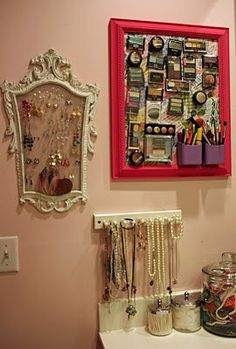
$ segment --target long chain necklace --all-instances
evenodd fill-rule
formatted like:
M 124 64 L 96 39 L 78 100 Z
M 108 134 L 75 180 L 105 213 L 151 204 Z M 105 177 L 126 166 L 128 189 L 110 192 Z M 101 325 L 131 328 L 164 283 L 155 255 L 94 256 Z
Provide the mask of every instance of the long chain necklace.
M 125 219 L 120 222 L 122 241 L 122 247 L 124 258 L 124 264 L 126 280 L 127 297 L 128 305 L 126 309 L 126 313 L 128 314 L 128 320 L 130 316 L 134 316 L 137 312 L 135 305 L 136 286 L 135 283 L 135 275 L 136 243 L 136 224 L 134 220 L 130 219 Z M 129 267 L 129 245 L 128 243 L 131 239 L 131 244 L 130 248 L 131 252 L 131 262 Z M 128 240 L 127 234 L 130 235 Z
M 154 219 L 155 225 L 155 232 L 156 250 L 156 254 L 157 274 L 157 283 L 158 287 L 157 290 L 159 294 L 159 295 L 164 294 L 165 290 L 166 269 L 165 262 L 165 251 L 164 230 L 164 225 L 162 219 L 158 217 Z
M 116 221 L 108 223 L 104 221 L 105 239 L 105 249 L 104 253 L 105 257 L 105 282 L 106 284 L 104 293 L 103 298 L 105 301 L 110 302 L 112 298 L 117 298 L 120 291 L 126 289 L 126 280 L 124 274 L 125 271 L 124 266 L 124 259 L 122 249 L 121 234 Z
M 170 248 L 171 248 L 169 252 L 171 255 L 171 268 L 172 272 L 173 284 L 176 284 L 178 280 L 178 259 L 177 240 L 179 240 L 183 235 L 183 221 L 182 221 L 180 216 L 178 215 L 174 215 L 176 216 L 171 217 L 169 227 L 170 227 L 169 231 L 170 237 Z
M 154 222 L 155 224 L 155 230 L 156 248 L 156 254 L 157 272 L 157 281 L 159 290 L 160 292 L 160 286 L 162 282 L 161 273 L 161 255 L 162 257 L 161 251 L 161 247 L 160 230 L 160 222 L 158 218 L 155 218 Z
M 166 277 L 166 270 L 165 257 L 166 253 L 164 237 L 164 224 L 162 219 L 159 219 L 160 229 L 159 236 L 160 240 L 161 252 L 161 262 L 160 260 L 161 266 L 161 284 L 162 290 L 163 296 L 166 290 L 166 281 L 165 283 Z
M 107 302 L 110 302 L 111 298 L 111 254 L 112 256 L 111 250 L 112 246 L 111 241 L 111 233 L 110 235 L 111 229 L 109 228 L 111 228 L 109 223 L 105 221 L 103 224 L 104 232 L 105 232 L 104 237 L 104 259 L 105 279 L 105 288 L 103 296 L 103 300 Z
M 147 235 L 147 244 L 148 264 L 148 273 L 150 278 L 151 278 L 150 282 L 150 286 L 153 286 L 154 284 L 154 278 L 156 274 L 157 270 L 155 255 L 155 249 L 156 249 L 155 245 L 154 226 L 154 221 L 149 219 L 146 223 Z

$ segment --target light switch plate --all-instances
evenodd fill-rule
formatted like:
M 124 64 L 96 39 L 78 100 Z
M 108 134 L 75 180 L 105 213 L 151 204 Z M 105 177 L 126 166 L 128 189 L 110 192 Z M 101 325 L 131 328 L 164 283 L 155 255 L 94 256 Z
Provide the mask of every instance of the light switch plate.
M 18 245 L 18 237 L 16 236 L 0 236 L 0 272 L 8 272 L 19 271 L 19 264 Z

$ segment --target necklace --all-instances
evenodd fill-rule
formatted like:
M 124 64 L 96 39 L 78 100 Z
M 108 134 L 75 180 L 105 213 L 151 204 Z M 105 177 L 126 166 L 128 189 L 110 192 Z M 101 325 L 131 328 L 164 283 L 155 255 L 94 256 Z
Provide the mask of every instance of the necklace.
M 145 220 L 144 219 L 140 219 L 136 222 L 137 226 L 137 251 L 145 251 L 145 250 L 147 246 L 147 240 L 146 231 L 144 231 L 145 224 Z
M 104 293 L 103 298 L 105 301 L 110 302 L 112 298 L 117 298 L 119 294 L 120 290 L 122 290 L 123 286 L 125 282 L 124 271 L 124 265 L 122 249 L 121 242 L 121 234 L 116 221 L 108 223 L 104 222 L 103 226 L 105 231 L 105 245 L 104 249 L 105 267 L 105 282 L 106 284 Z
M 172 272 L 173 284 L 176 284 L 178 281 L 178 257 L 177 240 L 181 238 L 183 235 L 183 222 L 180 216 L 178 215 L 174 215 L 176 216 L 171 217 L 169 226 L 170 226 L 169 232 L 170 236 L 170 249 L 169 253 L 171 254 L 171 268 Z
M 183 235 L 183 222 L 180 216 L 179 215 L 175 215 L 170 218 L 170 234 L 172 239 L 180 239 Z
M 155 252 L 155 245 L 154 226 L 154 221 L 150 219 L 146 222 L 147 236 L 147 244 L 148 264 L 148 273 L 151 279 L 150 283 L 150 287 L 154 285 L 154 277 L 156 274 L 157 269 L 156 265 Z
M 124 265 L 126 281 L 127 297 L 128 305 L 126 309 L 126 313 L 128 314 L 128 320 L 131 316 L 135 316 L 137 312 L 135 305 L 136 286 L 135 283 L 135 260 L 136 254 L 135 256 L 136 246 L 136 222 L 132 219 L 125 219 L 120 222 L 122 241 L 122 247 L 124 259 Z M 131 242 L 131 247 L 130 245 L 131 255 L 131 262 L 129 267 L 129 257 L 128 253 L 129 251 L 129 247 L 128 243 L 129 241 L 127 236 L 128 232 Z
M 103 222 L 103 228 L 105 233 L 104 236 L 104 259 L 105 279 L 105 288 L 103 296 L 103 300 L 107 302 L 110 302 L 111 298 L 111 259 L 112 254 L 111 249 L 112 249 L 111 238 L 111 228 L 110 223 L 106 222 Z
M 155 230 L 156 250 L 156 254 L 157 274 L 157 281 L 158 287 L 157 292 L 158 290 L 159 295 L 165 292 L 166 267 L 165 266 L 165 251 L 164 230 L 164 225 L 162 220 L 160 217 L 156 217 L 154 221 L 155 221 Z
M 156 255 L 157 273 L 157 281 L 159 290 L 160 292 L 160 286 L 162 282 L 161 271 L 161 247 L 160 230 L 160 222 L 158 218 L 155 218 L 154 220 L 155 226 L 156 244 Z
M 165 285 L 166 275 L 165 257 L 165 249 L 164 232 L 164 224 L 162 219 L 159 219 L 160 229 L 159 235 L 160 239 L 161 253 L 161 259 L 160 263 L 161 265 L 161 280 L 162 292 L 164 295 L 166 288 L 166 283 Z

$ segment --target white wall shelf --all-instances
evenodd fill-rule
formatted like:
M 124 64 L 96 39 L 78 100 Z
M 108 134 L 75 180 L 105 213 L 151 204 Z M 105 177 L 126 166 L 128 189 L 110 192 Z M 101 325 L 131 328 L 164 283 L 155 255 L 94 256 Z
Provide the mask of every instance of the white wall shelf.
M 236 338 L 227 338 L 214 335 L 207 332 L 202 328 L 198 331 L 194 333 L 184 333 L 178 332 L 174 330 L 170 335 L 161 337 L 151 335 L 146 331 L 144 327 L 139 327 L 129 331 L 120 330 L 102 333 L 99 334 L 101 339 L 102 344 L 104 349 L 121 349 L 119 348 L 128 349 L 132 348 L 139 349 L 174 349 L 172 348 L 179 349 L 214 349 L 236 349 Z

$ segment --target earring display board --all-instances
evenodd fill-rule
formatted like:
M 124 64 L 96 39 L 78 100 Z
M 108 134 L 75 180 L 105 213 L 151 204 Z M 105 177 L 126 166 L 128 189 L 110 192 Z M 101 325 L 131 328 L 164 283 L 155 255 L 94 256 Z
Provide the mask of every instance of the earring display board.
M 226 177 L 231 175 L 230 122 L 229 77 L 229 55 L 228 28 L 221 28 L 137 21 L 133 20 L 111 19 L 110 24 L 111 117 L 112 123 L 112 175 L 113 179 L 197 176 L 221 176 Z
M 4 100 L 4 105 L 10 124 L 5 134 L 14 136 L 8 152 L 16 154 L 18 185 L 21 204 L 28 201 L 42 212 L 48 212 L 54 209 L 59 212 L 68 210 L 74 203 L 80 200 L 87 202 L 87 153 L 94 150 L 93 138 L 96 134 L 94 123 L 94 115 L 97 102 L 98 90 L 96 86 L 90 85 L 82 86 L 78 79 L 72 75 L 70 63 L 64 58 L 56 54 L 55 50 L 49 50 L 45 54 L 32 59 L 28 73 L 19 83 L 12 83 L 5 81 L 2 85 Z

